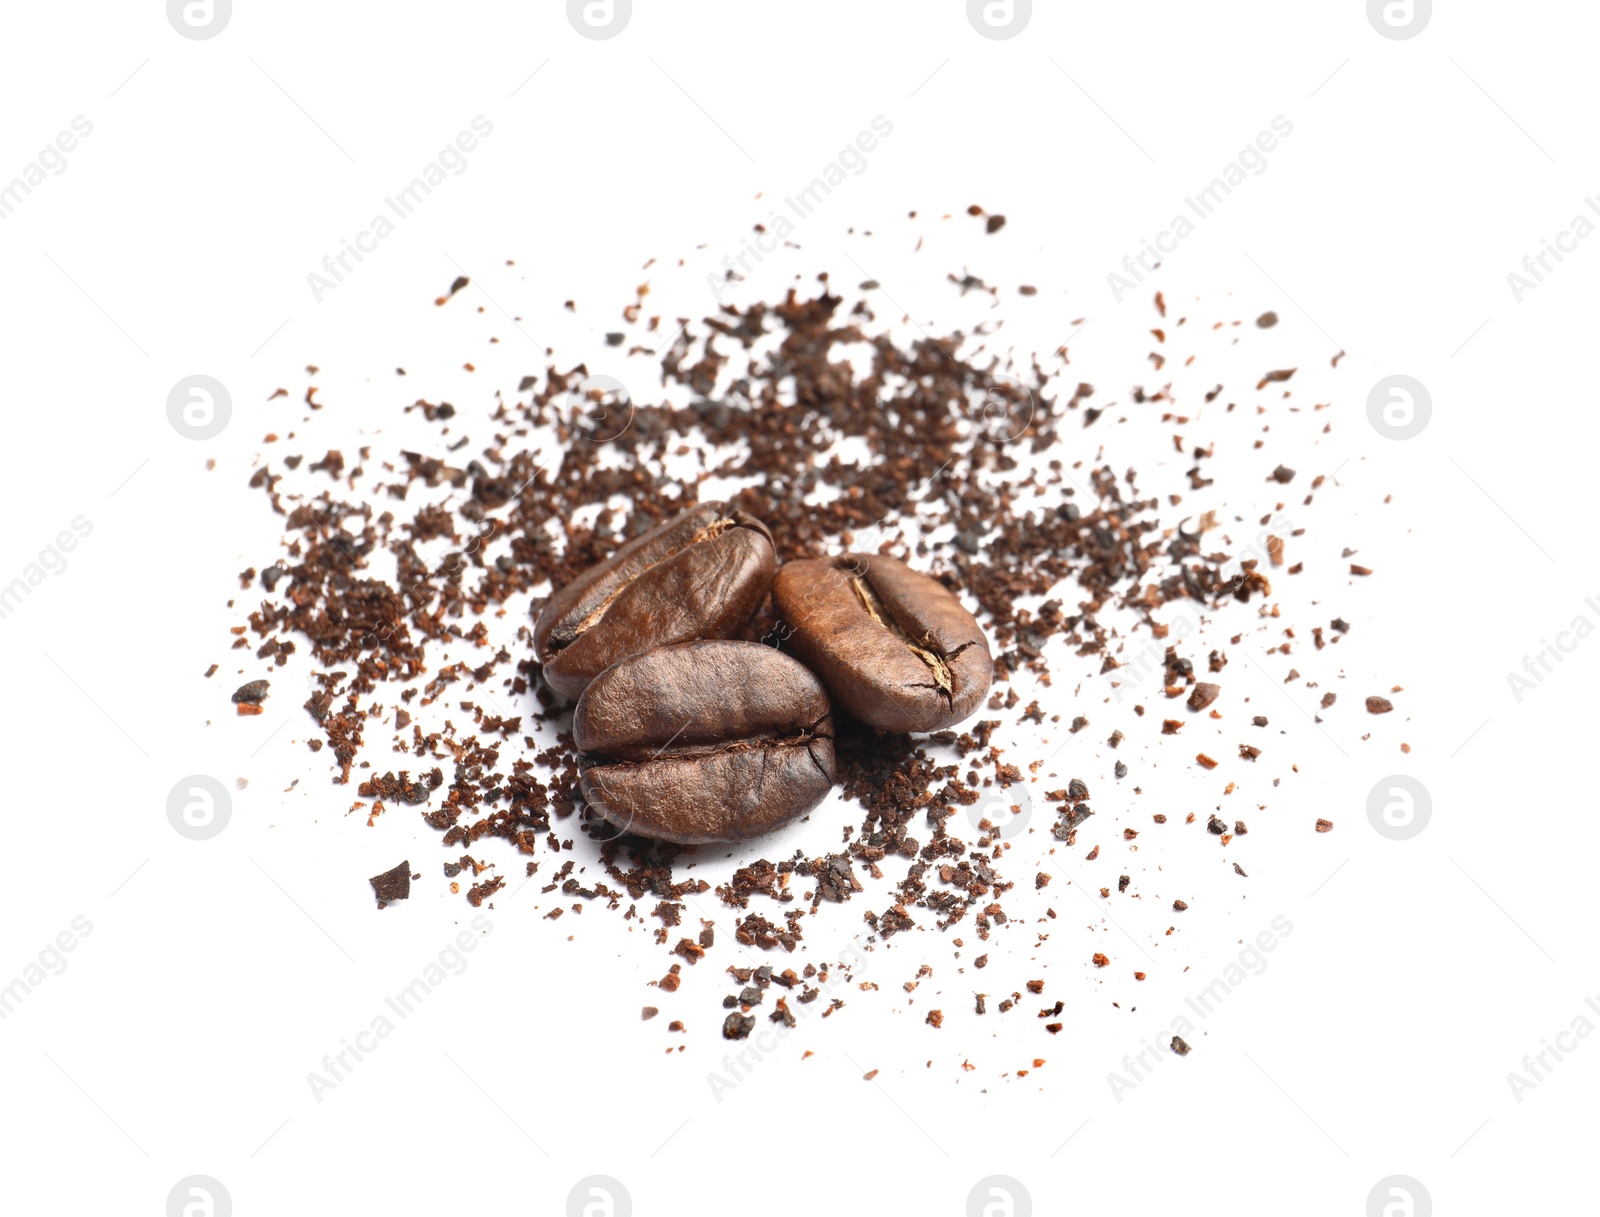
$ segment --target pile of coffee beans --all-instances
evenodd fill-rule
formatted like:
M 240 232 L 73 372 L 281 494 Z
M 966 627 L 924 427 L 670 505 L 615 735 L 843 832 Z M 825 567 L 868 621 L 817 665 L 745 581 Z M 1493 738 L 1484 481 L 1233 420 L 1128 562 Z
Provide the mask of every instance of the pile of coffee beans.
M 544 350 L 466 408 L 401 389 L 392 425 L 410 431 L 404 446 L 361 438 L 357 453 L 303 451 L 312 434 L 357 425 L 316 366 L 303 386 L 272 393 L 273 432 L 248 484 L 283 521 L 282 543 L 242 572 L 230 684 L 305 674 L 304 730 L 283 731 L 273 746 L 308 748 L 307 773 L 331 778 L 341 810 L 360 813 L 383 854 L 356 881 L 426 847 L 409 830 L 417 814 L 442 849 L 443 885 L 477 907 L 518 898 L 548 920 L 604 909 L 643 931 L 653 1013 L 696 974 L 727 972 L 736 990 L 722 1034 L 749 1034 L 753 992 L 782 988 L 772 1020 L 831 1014 L 869 987 L 847 983 L 861 958 L 809 934 L 819 916 L 856 929 L 862 953 L 909 941 L 886 962 L 907 972 L 862 1000 L 929 1001 L 935 965 L 985 978 L 972 1017 L 1033 1017 L 992 948 L 1053 926 L 1056 951 L 1094 970 L 1102 993 L 1134 1008 L 1146 967 L 1068 932 L 1049 900 L 1142 901 L 1119 916 L 1165 965 L 1171 918 L 1140 925 L 1140 909 L 1189 909 L 1194 861 L 1247 881 L 1236 856 L 1313 825 L 1275 791 L 1299 780 L 1295 757 L 1237 675 L 1258 668 L 1311 719 L 1339 714 L 1327 685 L 1346 676 L 1351 626 L 1323 596 L 1295 595 L 1302 568 L 1341 555 L 1337 526 L 1317 501 L 1327 480 L 1283 463 L 1285 441 L 1313 447 L 1327 421 L 1286 362 L 1259 363 L 1201 390 L 1141 379 L 1244 342 L 1246 359 L 1284 358 L 1296 338 L 1275 325 L 1266 356 L 1248 346 L 1266 327 L 1196 303 L 1194 325 L 1156 294 L 1149 364 L 1108 395 L 1078 374 L 1065 346 L 1018 362 L 993 353 L 994 326 L 933 334 L 876 316 L 871 281 L 852 294 L 820 275 L 818 288 L 674 319 L 629 303 L 605 344 L 651 361 L 662 383 L 598 427 L 586 393 L 589 370 Z M 1141 807 L 1140 762 L 1158 756 L 1217 776 L 1216 811 L 1237 787 L 1253 800 L 1250 836 L 1206 808 Z M 848 819 L 834 829 L 773 834 L 817 807 L 832 787 Z M 948 282 L 999 310 L 1002 291 L 963 271 Z M 418 863 L 406 900 L 439 895 L 439 869 Z M 1218 475 L 1216 436 L 1226 436 L 1243 470 Z M 314 818 L 328 798 L 307 781 L 296 794 Z M 1038 1035 L 1059 1033 L 1060 1001 L 1039 1012 Z M 934 1031 L 963 1016 L 939 1005 L 924 1020 Z M 482 341 L 498 343 L 497 317 L 480 307 Z M 1161 833 L 1168 866 L 1139 864 Z M 1361 736 L 1405 748 L 1395 730 Z
M 973 617 L 944 585 L 888 556 L 863 554 L 788 563 L 775 573 L 771 535 L 761 523 L 721 501 L 692 507 L 620 548 L 617 553 L 556 592 L 537 615 L 533 636 L 551 688 L 578 702 L 573 720 L 585 798 L 606 821 L 644 837 L 680 843 L 736 842 L 781 826 L 811 811 L 832 787 L 834 772 L 830 697 L 865 724 L 890 732 L 929 732 L 954 725 L 973 714 L 989 690 L 993 669 L 987 639 Z M 706 641 L 737 638 L 771 589 L 782 622 L 778 634 L 806 666 L 760 644 Z

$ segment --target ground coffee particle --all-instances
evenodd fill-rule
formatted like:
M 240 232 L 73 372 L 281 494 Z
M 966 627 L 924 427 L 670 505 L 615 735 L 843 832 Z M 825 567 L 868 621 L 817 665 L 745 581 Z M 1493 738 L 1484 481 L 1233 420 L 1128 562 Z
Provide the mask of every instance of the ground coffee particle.
M 259 706 L 267 698 L 270 682 L 264 679 L 257 679 L 246 683 L 234 691 L 231 700 L 237 705 Z
M 377 907 L 381 909 L 391 902 L 408 899 L 412 875 L 408 861 L 404 861 L 396 866 L 370 879 L 377 901 Z

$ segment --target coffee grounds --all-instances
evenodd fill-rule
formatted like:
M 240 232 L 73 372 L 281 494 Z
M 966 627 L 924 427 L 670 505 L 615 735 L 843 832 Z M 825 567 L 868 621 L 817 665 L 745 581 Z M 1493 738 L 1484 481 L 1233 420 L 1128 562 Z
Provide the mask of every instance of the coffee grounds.
M 638 350 L 658 356 L 665 394 L 689 401 L 619 405 L 585 389 L 584 364 L 527 375 L 490 413 L 495 440 L 471 453 L 451 436 L 456 407 L 420 399 L 405 407 L 439 429 L 433 450 L 285 458 L 256 468 L 248 482 L 284 520 L 284 550 L 258 576 L 262 596 L 233 645 L 255 645 L 258 662 L 284 667 L 303 645 L 317 668 L 304 707 L 331 755 L 335 785 L 370 767 L 368 734 L 391 734 L 378 751 L 408 753 L 420 768 L 355 779 L 362 796 L 417 808 L 447 850 L 497 837 L 524 859 L 529 884 L 544 858 L 566 856 L 543 890 L 660 924 L 653 941 L 691 965 L 717 946 L 711 928 L 668 945 L 684 904 L 712 886 L 685 873 L 698 851 L 618 834 L 582 806 L 568 708 L 544 686 L 531 647 L 531 615 L 513 631 L 500 622 L 509 603 L 536 616 L 545 596 L 698 498 L 698 484 L 712 477 L 745 479 L 733 503 L 769 526 L 781 562 L 858 549 L 889 553 L 930 574 L 977 608 L 996 660 L 991 713 L 1020 703 L 1007 684 L 1021 672 L 1049 687 L 1048 643 L 1116 680 L 1126 639 L 1109 619 L 1130 612 L 1156 640 L 1169 637 L 1160 610 L 1173 603 L 1264 616 L 1273 586 L 1253 556 L 1236 559 L 1205 540 L 1216 514 L 1162 523 L 1183 496 L 1139 492 L 1135 474 L 1059 455 L 1093 450 L 1072 438 L 1106 416 L 1091 383 L 1063 383 L 1037 358 L 1021 369 L 975 350 L 964 333 L 902 339 L 861 300 L 849 304 L 822 275 L 817 293 L 722 310 L 692 325 L 624 310 Z M 1031 784 L 994 741 L 1005 720 L 988 717 L 924 737 L 883 735 L 838 716 L 838 785 L 860 814 L 837 854 L 771 860 L 750 856 L 714 894 L 740 914 L 731 935 L 741 950 L 796 952 L 808 918 L 856 900 L 869 945 L 914 930 L 962 931 L 984 941 L 1005 921 L 1005 794 L 974 830 L 964 813 L 987 795 Z M 1193 661 L 1167 646 L 1164 694 L 1214 718 L 1222 686 L 1195 680 Z M 1066 804 L 1046 842 L 1069 847 L 1091 815 L 1087 785 L 1078 779 L 1046 798 Z M 787 970 L 802 1007 L 816 1001 L 831 969 L 807 963 L 803 978 Z M 381 904 L 409 894 L 405 864 L 371 880 Z M 745 636 L 777 645 L 782 634 L 768 604 Z M 465 892 L 476 908 L 506 886 L 497 874 Z M 748 1036 L 755 1019 L 734 1012 L 722 1024 L 726 1038 Z M 1166 393 L 1133 388 L 1132 403 L 1171 410 Z M 471 647 L 478 662 L 436 665 L 435 654 Z M 234 694 L 242 710 L 266 695 L 264 679 Z M 572 872 L 596 867 L 618 887 L 582 883 Z M 949 277 L 961 290 L 994 291 L 967 273 Z M 684 978 L 676 962 L 656 985 L 672 993 Z M 1186 489 L 1206 487 L 1197 446 Z M 694 451 L 700 465 L 685 475 L 668 458 Z M 1285 485 L 1297 475 L 1280 463 L 1264 478 Z M 1266 372 L 1255 388 L 1290 380 L 1290 369 Z M 1014 721 L 1045 723 L 1036 700 Z M 1262 749 L 1240 744 L 1240 760 L 1256 760 Z M 1165 719 L 1156 730 L 1175 734 L 1184 720 Z M 554 458 L 534 438 L 554 436 Z M 1351 627 L 1335 617 L 1336 643 Z M 1211 673 L 1228 662 L 1212 649 Z
M 259 679 L 248 682 L 237 689 L 232 695 L 232 701 L 238 705 L 249 705 L 258 706 L 267 698 L 270 682 L 263 679 Z
M 377 901 L 377 906 L 381 909 L 391 902 L 408 899 L 412 876 L 408 860 L 370 879 Z

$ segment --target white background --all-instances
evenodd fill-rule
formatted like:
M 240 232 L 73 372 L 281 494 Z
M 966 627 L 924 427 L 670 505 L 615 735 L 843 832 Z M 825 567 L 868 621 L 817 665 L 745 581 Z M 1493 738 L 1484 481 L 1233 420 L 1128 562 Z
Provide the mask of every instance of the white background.
M 0 982 L 21 973 L 79 915 L 94 929 L 0 1026 L 9 1209 L 159 1214 L 181 1176 L 222 1180 L 238 1213 L 428 1212 L 469 1204 L 501 1213 L 560 1213 L 581 1176 L 620 1180 L 640 1215 L 744 1206 L 963 1213 L 975 1182 L 998 1173 L 1037 1210 L 1362 1214 L 1379 1178 L 1411 1175 L 1441 1214 L 1570 1211 L 1594 1129 L 1592 1039 L 1517 1102 L 1505 1078 L 1600 996 L 1591 939 L 1590 642 L 1519 700 L 1506 679 L 1600 594 L 1587 547 L 1594 242 L 1584 242 L 1518 303 L 1505 276 L 1588 209 L 1593 14 L 1579 5 L 1444 4 L 1415 39 L 1381 38 L 1360 3 L 1042 4 L 1014 39 L 981 38 L 958 3 L 640 4 L 617 38 L 580 38 L 559 5 L 240 4 L 215 39 L 186 40 L 145 3 L 11 6 L 0 54 L 0 181 L 10 180 L 80 114 L 94 129 L 0 224 L 7 429 L 0 583 L 19 575 L 77 516 L 94 530 L 0 627 L 14 779 L 0 893 Z M 960 300 L 943 278 L 964 268 L 1000 286 L 1007 343 L 1024 355 L 1072 340 L 1072 370 L 1113 403 L 1171 380 L 1190 444 L 1217 442 L 1212 504 L 1250 521 L 1275 504 L 1261 478 L 1279 459 L 1302 471 L 1286 493 L 1309 571 L 1280 597 L 1300 635 L 1342 613 L 1351 637 L 1301 668 L 1341 694 L 1320 731 L 1251 609 L 1219 631 L 1251 630 L 1224 682 L 1235 718 L 1266 711 L 1278 726 L 1256 771 L 1195 769 L 1192 737 L 1163 748 L 1150 728 L 1123 749 L 1135 775 L 1114 787 L 1104 736 L 1122 721 L 1059 673 L 1049 710 L 1094 722 L 1044 773 L 1089 780 L 1099 817 L 1050 862 L 1043 814 L 1006 863 L 1024 919 L 991 944 L 990 1001 L 1037 975 L 1048 987 L 1011 1016 L 972 1018 L 970 958 L 932 930 L 872 952 L 837 1016 L 804 1024 L 718 1100 L 723 943 L 672 998 L 644 985 L 669 959 L 613 914 L 547 920 L 543 895 L 500 896 L 471 964 L 319 1104 L 304 1080 L 467 925 L 472 910 L 442 889 L 436 836 L 398 811 L 368 830 L 302 743 L 309 726 L 288 676 L 260 718 L 235 719 L 225 694 L 256 671 L 226 649 L 239 570 L 274 554 L 280 523 L 243 484 L 263 455 L 405 445 L 399 406 L 421 394 L 484 412 L 525 373 L 605 358 L 599 339 L 646 278 L 664 318 L 710 311 L 703 275 L 880 114 L 895 129 L 753 282 L 748 299 L 830 270 L 839 285 L 880 280 L 879 310 L 945 332 L 988 298 Z M 1130 860 L 1142 901 L 1098 901 L 1119 862 L 1073 876 L 1086 848 L 1159 809 L 1208 815 L 1223 777 L 1247 782 L 1251 836 L 1228 849 L 1252 875 L 1244 887 L 1191 825 Z M 320 303 L 306 279 L 478 114 L 494 123 L 468 164 Z M 1105 278 L 1280 114 L 1295 130 L 1139 290 L 1117 301 Z M 1278 915 L 1295 931 L 1190 1042 L 1120 1100 L 1106 1080 Z M 1179 487 L 1187 461 L 1149 411 L 1112 411 L 1065 459 L 1137 467 L 1151 487 Z M 249 778 L 220 837 L 192 843 L 167 826 L 167 792 L 192 773 Z M 1415 841 L 1390 842 L 1367 825 L 1367 792 L 1397 772 L 1431 792 L 1433 820 Z M 1367 423 L 1367 390 L 1393 372 L 1426 384 L 1434 413 L 1422 435 L 1395 442 Z M 168 426 L 167 391 L 196 372 L 230 387 L 230 427 L 200 443 Z M 1156 287 L 1191 321 L 1160 374 L 1144 361 Z M 364 879 L 406 856 L 425 876 L 410 903 L 376 914 Z M 814 920 L 803 959 L 838 958 L 866 901 Z M 1292 400 L 1256 421 L 1250 381 L 1266 368 L 1300 365 Z M 837 847 L 823 811 L 766 854 Z M 324 413 L 306 423 L 304 365 L 320 364 Z M 1222 379 L 1241 411 L 1202 413 L 1201 393 Z M 1046 1037 L 1032 1010 L 1060 998 L 1068 1030 Z M 962 213 L 973 202 L 1010 217 L 995 237 Z M 1395 685 L 1396 713 L 1370 719 L 1360 699 Z M 1053 726 L 1011 759 L 1052 754 L 1065 735 Z M 461 272 L 475 285 L 444 310 L 431 302 Z M 1313 473 L 1335 473 L 1310 509 L 1298 506 Z M 1040 863 L 1061 871 L 1035 903 L 1030 876 Z M 1343 578 L 1345 546 L 1378 574 Z M 900 988 L 924 961 L 935 971 L 909 999 Z M 1168 939 L 1174 895 L 1194 905 Z M 304 436 L 265 453 L 267 431 Z

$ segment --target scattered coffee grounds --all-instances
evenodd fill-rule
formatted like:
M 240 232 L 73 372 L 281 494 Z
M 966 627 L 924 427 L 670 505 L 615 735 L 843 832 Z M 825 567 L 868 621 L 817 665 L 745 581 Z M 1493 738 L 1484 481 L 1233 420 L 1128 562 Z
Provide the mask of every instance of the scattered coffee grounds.
M 393 868 L 370 879 L 377 901 L 378 908 L 382 908 L 391 902 L 408 899 L 412 875 L 408 861 L 404 861 Z
M 776 300 L 724 305 L 703 318 L 649 316 L 644 287 L 588 353 L 653 361 L 660 387 L 611 394 L 578 358 L 541 347 L 527 373 L 468 405 L 414 398 L 393 407 L 411 446 L 382 446 L 383 429 L 363 416 L 364 446 L 263 457 L 248 486 L 284 522 L 283 544 L 248 571 L 252 597 L 230 643 L 306 680 L 301 758 L 334 786 L 326 805 L 347 809 L 353 783 L 375 833 L 417 824 L 445 850 L 449 898 L 488 908 L 525 890 L 565 941 L 576 913 L 616 916 L 641 927 L 654 1000 L 697 1008 L 699 1042 L 745 1038 L 769 1025 L 817 1036 L 850 999 L 906 1001 L 947 1036 L 973 1017 L 1027 1019 L 1027 1035 L 1059 1034 L 1067 997 L 1028 1019 L 1021 994 L 1054 962 L 1053 996 L 1082 968 L 1097 994 L 1134 982 L 1074 931 L 1078 898 L 1185 911 L 1179 858 L 1213 866 L 1217 847 L 1263 859 L 1295 824 L 1289 744 L 1236 745 L 1236 730 L 1269 725 L 1252 698 L 1289 697 L 1310 714 L 1361 638 L 1342 617 L 1300 633 L 1291 612 L 1325 623 L 1332 608 L 1293 595 L 1303 565 L 1332 558 L 1313 501 L 1334 487 L 1264 454 L 1285 433 L 1313 437 L 1329 425 L 1324 405 L 1292 399 L 1293 367 L 1259 371 L 1186 400 L 1137 372 L 1110 393 L 1076 375 L 1066 344 L 1023 358 L 1000 354 L 992 320 L 968 332 L 931 332 L 873 312 L 871 282 L 849 297 L 825 276 Z M 834 691 L 830 737 L 813 722 L 719 722 L 712 738 L 678 739 L 627 719 L 632 700 L 577 725 L 573 707 L 610 663 L 703 637 L 805 663 Z M 733 751 L 812 756 L 827 738 L 835 794 L 818 806 L 801 790 L 786 807 L 806 828 L 807 849 L 781 848 L 758 820 L 737 845 L 702 824 L 668 842 L 626 831 L 649 798 L 609 801 L 600 784 L 668 759 L 707 776 Z M 1230 326 L 1232 343 L 1271 342 L 1273 364 L 1294 330 L 1276 317 L 1191 319 L 1158 295 L 1155 369 L 1207 356 L 1206 335 Z M 821 664 L 842 621 L 925 686 L 900 701 Z M 1154 814 L 1136 781 L 1106 780 L 1101 748 L 1121 749 L 1117 780 L 1157 759 L 1203 774 L 1217 797 Z M 1217 486 L 1212 420 L 1263 416 L 1244 472 Z M 793 585 L 797 623 L 764 591 L 788 567 L 841 574 L 831 607 Z M 726 601 L 687 602 L 674 571 L 736 569 Z M 1105 454 L 1124 423 L 1165 432 L 1137 465 Z M 310 368 L 300 417 L 305 431 L 340 417 Z M 858 932 L 852 953 L 825 953 L 806 938 L 820 917 Z M 405 863 L 371 880 L 380 905 L 410 895 Z M 1182 974 L 1171 928 L 1148 930 L 1157 966 Z M 1254 830 L 1213 814 L 1245 782 Z M 948 283 L 999 310 L 1001 292 L 965 270 Z M 991 1006 L 956 977 L 984 966 L 1003 997 Z M 686 632 L 642 635 L 685 604 L 696 619 Z M 1234 656 L 1271 675 L 1208 683 Z M 901 569 L 917 574 L 915 611 L 895 612 Z M 1154 838 L 1184 851 L 1148 867 L 1137 852 Z M 1031 285 L 1004 296 L 1006 308 L 1049 308 Z M 993 949 L 1001 937 L 1038 948 L 1027 965 Z M 267 682 L 250 681 L 234 701 L 259 710 Z M 1320 661 L 1323 646 L 1343 641 L 1342 665 Z M 614 700 L 614 678 L 599 686 L 590 710 Z

